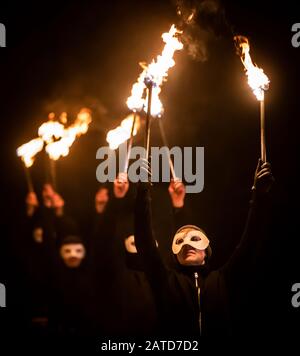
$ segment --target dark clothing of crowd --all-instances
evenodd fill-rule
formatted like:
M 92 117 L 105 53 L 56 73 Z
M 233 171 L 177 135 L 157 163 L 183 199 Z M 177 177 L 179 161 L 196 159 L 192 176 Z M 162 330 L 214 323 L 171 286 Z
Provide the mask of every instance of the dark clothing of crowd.
M 251 200 L 247 222 L 241 241 L 229 260 L 225 265 L 216 270 L 210 270 L 209 261 L 203 266 L 182 267 L 164 246 L 171 246 L 173 234 L 180 226 L 191 223 L 188 208 L 174 208 L 164 213 L 170 215 L 168 228 L 169 234 L 162 239 L 159 233 L 154 234 L 149 191 L 147 185 L 140 185 L 136 198 L 117 199 L 111 196 L 103 213 L 91 215 L 88 226 L 80 227 L 66 214 L 57 217 L 50 208 L 39 208 L 32 217 L 24 216 L 15 233 L 14 244 L 18 247 L 16 254 L 22 282 L 27 290 L 27 295 L 24 303 L 26 326 L 33 335 L 78 336 L 125 336 L 198 337 L 202 335 L 232 335 L 237 332 L 241 321 L 238 316 L 243 307 L 243 301 L 248 295 L 244 292 L 250 285 L 255 287 L 255 276 L 259 274 L 260 262 L 266 249 L 266 222 L 264 212 L 268 210 L 268 201 L 256 197 Z M 83 243 L 86 249 L 86 256 L 78 268 L 67 268 L 59 254 L 60 239 L 69 234 L 79 234 L 84 230 Z M 138 253 L 129 253 L 125 248 L 124 239 L 134 234 Z M 33 237 L 37 230 L 42 231 L 42 242 Z

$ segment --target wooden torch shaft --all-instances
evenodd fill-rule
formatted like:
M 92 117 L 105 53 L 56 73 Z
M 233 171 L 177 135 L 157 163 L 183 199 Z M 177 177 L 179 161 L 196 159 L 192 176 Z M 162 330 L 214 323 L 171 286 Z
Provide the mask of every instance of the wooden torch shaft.
M 159 119 L 159 125 L 160 131 L 164 146 L 165 146 L 167 151 L 169 163 L 170 168 L 173 180 L 175 180 L 176 176 L 174 166 L 171 158 L 168 144 L 165 133 L 161 119 Z
M 261 159 L 264 164 L 266 161 L 266 149 L 265 130 L 265 104 L 264 99 L 260 101 L 260 132 L 261 150 Z
M 28 192 L 34 192 L 34 190 L 32 180 L 29 169 L 28 167 L 24 166 L 25 175 L 28 189 Z
M 135 125 L 136 119 L 136 112 L 134 112 L 133 121 L 131 131 L 130 140 L 129 138 L 128 149 L 125 164 L 124 168 L 124 172 L 127 173 L 128 169 L 129 162 L 130 158 L 131 150 L 133 142 L 133 138 Z
M 148 162 L 149 157 L 150 145 L 150 132 L 151 116 L 151 112 L 152 94 L 152 85 L 151 82 L 148 86 L 148 103 L 146 119 L 146 124 L 145 139 L 146 157 L 145 157 Z

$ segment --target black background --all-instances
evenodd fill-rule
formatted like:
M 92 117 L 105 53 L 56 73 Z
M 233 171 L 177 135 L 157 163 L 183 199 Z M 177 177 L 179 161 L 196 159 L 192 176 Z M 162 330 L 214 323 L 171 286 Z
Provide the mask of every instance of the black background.
M 296 335 L 299 310 L 291 308 L 291 285 L 300 281 L 297 244 L 298 236 L 297 224 L 298 216 L 298 172 L 299 85 L 300 48 L 294 48 L 291 43 L 293 23 L 300 22 L 300 14 L 296 10 L 296 2 L 223 1 L 221 6 L 229 26 L 224 28 L 210 18 L 196 21 L 210 34 L 206 43 L 208 61 L 195 61 L 184 51 L 175 55 L 176 66 L 170 70 L 168 81 L 164 84 L 161 96 L 165 108 L 164 123 L 170 146 L 205 146 L 205 187 L 202 193 L 186 197 L 193 213 L 193 220 L 209 232 L 214 248 L 214 265 L 221 265 L 228 257 L 239 239 L 246 216 L 253 175 L 259 155 L 259 105 L 248 87 L 240 59 L 235 53 L 231 34 L 242 34 L 249 37 L 252 57 L 271 79 L 270 88 L 266 95 L 267 154 L 276 180 L 274 218 L 271 241 L 276 245 L 277 258 L 272 269 L 274 273 L 266 283 L 264 299 L 271 301 L 277 296 L 273 311 L 281 310 L 284 319 L 278 319 L 278 323 L 287 336 Z M 148 62 L 160 52 L 162 47 L 161 34 L 178 21 L 173 1 L 100 1 L 2 2 L 0 6 L 0 22 L 6 26 L 7 47 L 0 49 L 1 84 L 0 88 L 1 116 L 1 140 L 2 216 L 4 223 L 1 235 L 1 279 L 9 284 L 12 274 L 13 251 L 8 249 L 11 226 L 16 223 L 16 212 L 23 209 L 26 187 L 22 165 L 15 153 L 18 146 L 36 136 L 37 127 L 47 119 L 47 113 L 67 111 L 72 119 L 82 106 L 93 109 L 93 122 L 88 133 L 76 141 L 69 156 L 60 160 L 57 166 L 59 189 L 73 215 L 79 217 L 92 205 L 93 195 L 97 187 L 95 172 L 98 163 L 95 158 L 96 148 L 106 145 L 105 136 L 108 130 L 118 125 L 128 112 L 126 101 L 132 86 L 141 70 L 137 62 Z M 157 226 L 166 223 L 159 207 L 168 206 L 167 186 L 162 184 L 154 188 L 154 211 Z M 42 155 L 37 158 L 32 172 L 38 193 L 44 180 L 44 159 Z M 160 143 L 158 127 L 153 122 L 153 144 Z M 1 310 L 1 316 L 8 316 L 10 299 L 6 311 Z

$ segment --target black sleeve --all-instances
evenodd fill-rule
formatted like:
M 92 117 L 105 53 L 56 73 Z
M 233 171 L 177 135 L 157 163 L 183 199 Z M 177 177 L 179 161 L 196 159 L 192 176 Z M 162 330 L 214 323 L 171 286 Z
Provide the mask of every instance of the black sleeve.
M 258 273 L 260 267 L 258 262 L 263 253 L 267 253 L 266 249 L 270 235 L 268 231 L 270 222 L 271 200 L 269 195 L 257 196 L 256 192 L 254 191 L 251 199 L 247 218 L 241 240 L 227 263 L 220 269 L 228 283 L 235 283 L 240 278 L 246 279 L 249 274 L 254 275 Z
M 154 290 L 158 290 L 167 283 L 167 270 L 157 248 L 152 229 L 151 201 L 149 187 L 149 183 L 142 183 L 138 185 L 135 208 L 135 241 L 137 250 L 141 258 L 143 264 L 144 270 L 151 285 Z
M 119 199 L 114 197 L 112 197 L 107 204 L 105 211 L 101 214 L 96 214 L 94 218 L 93 227 L 93 239 L 97 239 L 105 237 L 111 237 L 115 236 L 117 220 L 119 215 L 126 206 L 123 199 Z
M 112 197 L 109 201 L 104 212 L 101 214 L 97 214 L 94 216 L 93 229 L 90 239 L 89 245 L 91 261 L 92 264 L 98 277 L 100 276 L 104 279 L 108 275 L 112 276 L 118 273 L 118 259 L 120 258 L 121 242 L 116 237 L 116 233 L 119 214 L 121 214 L 124 208 L 124 199 L 119 199 Z
M 191 224 L 191 219 L 188 210 L 188 209 L 185 204 L 182 208 L 178 208 L 172 207 L 173 227 L 173 234 L 181 227 L 188 224 Z

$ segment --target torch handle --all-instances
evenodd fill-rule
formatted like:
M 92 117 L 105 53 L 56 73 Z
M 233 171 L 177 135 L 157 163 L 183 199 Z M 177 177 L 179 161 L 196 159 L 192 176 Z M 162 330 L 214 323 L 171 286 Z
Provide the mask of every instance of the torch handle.
M 54 190 L 56 191 L 57 187 L 56 182 L 56 161 L 52 159 L 49 159 L 50 163 L 50 167 L 51 181 L 52 185 Z
M 152 84 L 151 82 L 148 86 L 148 103 L 147 107 L 146 124 L 145 139 L 146 157 L 145 157 L 148 162 L 149 157 L 150 145 L 150 131 L 151 117 L 151 113 L 152 95 Z
M 28 167 L 24 166 L 25 175 L 27 184 L 28 192 L 34 192 L 33 184 L 29 169 Z
M 131 131 L 130 140 L 129 138 L 128 149 L 125 164 L 124 168 L 124 172 L 127 173 L 128 169 L 128 167 L 131 151 L 132 146 L 133 142 L 133 137 L 135 125 L 136 119 L 136 112 L 134 112 L 133 121 Z
M 159 125 L 160 131 L 164 146 L 165 146 L 167 151 L 169 163 L 170 168 L 173 180 L 177 179 L 176 178 L 176 176 L 174 166 L 170 155 L 170 151 L 168 150 L 169 146 L 167 141 L 165 133 L 161 119 L 159 119 Z
M 265 130 L 265 104 L 264 99 L 260 101 L 260 132 L 261 150 L 261 159 L 264 164 L 266 161 L 266 149 Z

